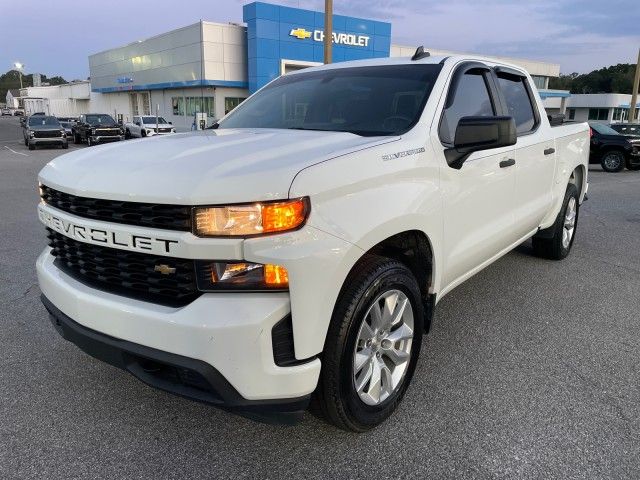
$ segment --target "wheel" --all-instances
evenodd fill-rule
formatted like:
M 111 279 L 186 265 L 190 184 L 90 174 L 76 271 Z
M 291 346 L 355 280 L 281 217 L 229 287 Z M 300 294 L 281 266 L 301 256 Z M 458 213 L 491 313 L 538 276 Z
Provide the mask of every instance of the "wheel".
M 62 144 L 62 149 L 68 149 L 68 143 L 64 143 L 66 144 Z
M 634 163 L 630 157 L 626 162 L 626 167 L 628 170 L 635 171 L 640 170 L 640 159 L 639 159 L 635 162 Z
M 146 133 L 145 129 L 141 129 L 140 135 L 141 133 L 141 138 L 145 138 L 146 137 Z
M 35 150 L 35 145 L 33 145 L 29 144 L 28 146 L 29 150 Z
M 535 254 L 539 257 L 556 260 L 563 260 L 569 253 L 574 241 L 578 222 L 579 210 L 579 195 L 577 187 L 573 184 L 569 184 L 566 191 L 562 207 L 553 225 L 535 235 L 532 240 Z
M 29 144 L 28 140 L 25 138 L 24 141 L 25 146 L 28 146 Z
M 127 140 L 131 138 L 131 135 L 129 129 L 126 129 L 125 132 L 125 139 L 127 139 Z
M 82 141 L 80 135 L 76 134 L 73 135 L 74 139 L 74 144 L 78 144 L 82 143 Z
M 376 256 L 366 256 L 354 269 L 347 279 L 334 309 L 322 356 L 322 369 L 315 399 L 327 420 L 342 429 L 358 432 L 363 432 L 381 423 L 392 414 L 403 397 L 413 375 L 419 354 L 424 323 L 424 309 L 419 288 L 414 276 L 406 266 L 394 260 Z
M 625 164 L 625 157 L 622 151 L 618 150 L 611 150 L 604 153 L 601 159 L 601 164 L 604 171 L 609 172 L 619 172 L 624 168 Z

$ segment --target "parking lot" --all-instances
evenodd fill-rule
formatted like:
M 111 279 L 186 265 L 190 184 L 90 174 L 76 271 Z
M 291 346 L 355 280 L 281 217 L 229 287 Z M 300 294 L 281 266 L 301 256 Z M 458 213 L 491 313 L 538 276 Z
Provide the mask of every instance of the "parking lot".
M 603 173 L 599 167 L 591 166 L 589 199 L 581 209 L 576 241 L 570 257 L 561 263 L 534 258 L 527 242 L 453 291 L 438 306 L 432 331 L 425 339 L 418 367 L 407 397 L 391 420 L 367 434 L 355 435 L 334 429 L 309 412 L 298 426 L 288 427 L 262 424 L 147 387 L 128 374 L 93 359 L 55 333 L 40 302 L 34 264 L 45 243 L 44 227 L 36 220 L 37 172 L 52 158 L 85 146 L 29 151 L 22 143 L 18 117 L 1 117 L 0 122 L 0 357 L 0 477 L 5 478 L 402 478 L 639 478 L 640 464 L 640 172 Z

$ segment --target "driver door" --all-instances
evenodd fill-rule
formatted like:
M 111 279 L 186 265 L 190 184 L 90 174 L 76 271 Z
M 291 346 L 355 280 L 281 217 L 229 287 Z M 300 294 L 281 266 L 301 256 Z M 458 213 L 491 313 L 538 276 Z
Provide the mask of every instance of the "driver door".
M 441 154 L 441 183 L 443 190 L 444 223 L 443 227 L 444 269 L 443 285 L 446 290 L 453 287 L 477 271 L 478 267 L 515 242 L 514 233 L 514 212 L 513 205 L 516 177 L 514 146 L 501 147 L 472 153 L 459 168 L 452 168 L 447 162 L 444 151 L 453 146 L 457 124 L 463 116 L 495 116 L 501 114 L 496 87 L 488 67 L 478 62 L 465 62 L 454 71 L 446 101 L 443 107 L 440 124 L 435 126 L 436 131 L 432 134 L 435 150 Z

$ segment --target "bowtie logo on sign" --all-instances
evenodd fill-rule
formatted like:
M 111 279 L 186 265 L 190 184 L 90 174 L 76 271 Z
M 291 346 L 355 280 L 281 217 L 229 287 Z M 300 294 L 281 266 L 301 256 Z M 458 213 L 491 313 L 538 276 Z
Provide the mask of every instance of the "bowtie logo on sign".
M 361 35 L 342 33 L 333 32 L 332 37 L 333 43 L 341 45 L 364 47 L 368 46 L 370 37 L 365 35 Z M 317 42 L 324 42 L 324 30 L 319 30 L 309 31 L 303 28 L 296 28 L 291 30 L 289 35 L 301 40 L 311 38 Z

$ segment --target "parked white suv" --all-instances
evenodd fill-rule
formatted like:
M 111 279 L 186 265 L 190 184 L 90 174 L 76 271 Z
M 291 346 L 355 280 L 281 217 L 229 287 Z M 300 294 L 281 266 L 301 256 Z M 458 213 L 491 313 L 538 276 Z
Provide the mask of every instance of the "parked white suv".
M 124 124 L 125 134 L 126 138 L 138 137 L 139 138 L 157 135 L 165 135 L 175 133 L 176 131 L 171 122 L 166 121 L 163 117 L 149 116 L 134 116 L 132 122 L 128 122 Z
M 56 158 L 39 172 L 42 200 L 37 211 L 48 232 L 49 244 L 37 261 L 39 284 L 54 325 L 62 335 L 93 356 L 124 369 L 149 384 L 174 393 L 255 415 L 300 415 L 313 393 L 329 421 L 346 430 L 365 431 L 386 419 L 401 401 L 415 370 L 423 333 L 428 331 L 436 304 L 452 289 L 530 237 L 538 256 L 559 260 L 568 255 L 574 241 L 580 206 L 587 190 L 589 135 L 586 123 L 551 127 L 529 75 L 518 67 L 476 57 L 431 57 L 420 51 L 413 57 L 346 62 L 307 69 L 277 78 L 220 121 L 218 129 L 75 152 Z

